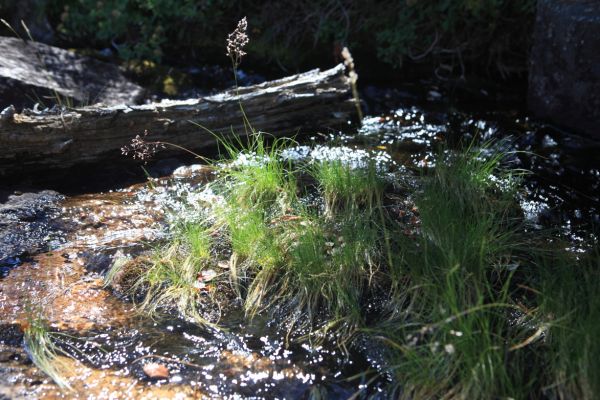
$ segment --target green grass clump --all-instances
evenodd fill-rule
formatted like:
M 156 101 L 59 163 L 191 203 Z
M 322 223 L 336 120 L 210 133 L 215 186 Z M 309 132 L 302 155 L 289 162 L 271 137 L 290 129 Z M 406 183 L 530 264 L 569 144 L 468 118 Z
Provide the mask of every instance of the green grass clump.
M 539 270 L 541 277 L 540 304 L 541 325 L 544 330 L 545 337 L 543 350 L 548 360 L 546 391 L 550 398 L 558 398 L 597 399 L 600 394 L 600 332 L 600 247 L 597 243 L 593 249 L 584 254 L 570 253 L 563 251 L 556 251 L 551 256 L 547 256 L 540 261 Z
M 500 157 L 483 158 L 480 152 L 468 151 L 445 160 L 440 159 L 431 176 L 426 176 L 422 191 L 417 197 L 416 204 L 420 217 L 420 233 L 415 240 L 401 240 L 398 244 L 403 250 L 403 262 L 394 265 L 393 274 L 399 282 L 404 276 L 404 285 L 399 286 L 391 305 L 401 305 L 402 312 L 393 312 L 391 319 L 383 323 L 392 350 L 390 359 L 391 371 L 402 386 L 397 394 L 407 398 L 497 398 L 502 397 L 523 398 L 527 392 L 529 383 L 524 372 L 524 358 L 522 352 L 508 350 L 522 340 L 527 331 L 510 325 L 508 312 L 516 308 L 511 300 L 510 293 L 512 274 L 507 267 L 513 258 L 513 253 L 523 247 L 514 210 L 513 193 L 499 191 L 490 178 L 490 174 L 506 175 L 499 167 Z
M 227 216 L 227 228 L 230 234 L 231 248 L 235 258 L 241 261 L 231 270 L 238 293 L 245 292 L 244 306 L 247 314 L 253 316 L 263 308 L 265 300 L 271 292 L 273 283 L 277 269 L 283 267 L 284 258 L 282 248 L 277 242 L 277 238 L 270 227 L 269 216 L 262 210 L 241 211 L 229 209 Z
M 220 175 L 214 186 L 222 192 L 225 202 L 215 209 L 218 221 L 217 225 L 223 226 L 229 241 L 233 257 L 237 261 L 230 270 L 232 283 L 239 297 L 244 297 L 244 308 L 249 315 L 255 315 L 262 307 L 266 296 L 269 292 L 275 269 L 281 267 L 284 259 L 281 248 L 271 227 L 273 220 L 286 213 L 296 199 L 296 185 L 294 175 L 289 165 L 280 159 L 280 151 L 291 143 L 291 140 L 275 139 L 268 147 L 264 134 L 253 132 L 245 144 L 240 139 L 233 142 L 224 140 L 220 141 L 232 163 L 223 165 L 219 169 Z
M 48 326 L 44 320 L 39 317 L 33 318 L 28 321 L 24 330 L 24 343 L 26 351 L 34 364 L 45 374 L 50 378 L 62 389 L 71 389 L 70 385 L 64 376 L 67 367 L 64 362 L 57 358 L 59 353 L 63 353 L 55 344 Z
M 418 254 L 425 259 L 412 263 L 412 270 L 415 275 L 428 274 L 436 278 L 457 268 L 464 274 L 472 277 L 476 282 L 475 287 L 479 287 L 481 281 L 494 265 L 502 265 L 502 258 L 510 254 L 512 250 L 519 248 L 518 228 L 516 211 L 518 207 L 514 201 L 514 191 L 501 191 L 490 178 L 496 174 L 500 176 L 500 181 L 511 181 L 512 173 L 502 171 L 499 167 L 500 158 L 497 154 L 481 160 L 482 154 L 478 151 L 457 155 L 444 162 L 442 158 L 431 176 L 425 178 L 423 189 L 416 202 L 421 222 L 421 249 Z
M 325 203 L 326 215 L 332 215 L 337 209 L 359 212 L 361 208 L 372 209 L 380 205 L 385 182 L 375 165 L 375 161 L 371 160 L 364 168 L 356 168 L 341 160 L 328 160 L 318 162 L 310 168 L 310 172 L 318 184 Z
M 264 136 L 253 132 L 247 145 L 223 143 L 233 162 L 214 165 L 219 177 L 210 185 L 224 200 L 213 205 L 215 225 L 190 224 L 179 230 L 171 244 L 156 254 L 134 286 L 146 295 L 139 307 L 151 314 L 173 304 L 181 314 L 204 324 L 197 307 L 205 299 L 197 288 L 198 276 L 214 263 L 214 237 L 231 257 L 227 271 L 219 277 L 220 284 L 227 283 L 242 304 L 247 317 L 274 311 L 291 333 L 302 332 L 300 340 L 334 338 L 344 347 L 360 330 L 382 344 L 383 369 L 392 380 L 387 389 L 390 398 L 422 399 L 525 398 L 537 397 L 594 399 L 600 392 L 600 347 L 595 340 L 600 333 L 600 250 L 584 255 L 546 248 L 547 236 L 528 233 L 516 199 L 520 171 L 503 169 L 503 154 L 487 148 L 441 153 L 434 168 L 420 178 L 415 192 L 400 202 L 389 203 L 395 197 L 373 162 L 357 168 L 336 160 L 291 165 L 280 156 L 290 141 L 275 141 L 268 147 Z
M 308 314 L 310 322 L 322 311 L 327 317 L 326 327 L 330 328 L 336 326 L 342 327 L 349 333 L 360 326 L 364 321 L 363 307 L 367 299 L 367 294 L 377 279 L 380 263 L 382 235 L 379 227 L 374 224 L 369 215 L 347 213 L 337 217 L 333 222 L 319 217 L 304 216 L 301 223 L 290 225 L 285 233 L 287 250 L 286 268 L 283 272 L 281 288 L 278 297 L 286 298 L 300 310 Z
M 291 164 L 281 160 L 279 155 L 283 149 L 294 143 L 291 139 L 273 139 L 269 146 L 263 133 L 256 132 L 249 135 L 245 144 L 240 138 L 228 141 L 222 138 L 219 139 L 219 143 L 225 150 L 227 157 L 234 162 L 233 166 L 224 165 L 219 168 L 221 175 L 222 186 L 226 188 L 225 197 L 230 204 L 234 203 L 242 209 L 257 208 L 265 209 L 273 205 L 277 201 L 285 200 L 287 204 L 295 198 L 295 182 Z
M 520 172 L 503 168 L 503 154 L 487 148 L 441 153 L 434 167 L 418 179 L 415 192 L 398 202 L 389 202 L 397 198 L 372 161 L 357 168 L 340 160 L 293 164 L 282 159 L 281 154 L 291 141 L 273 141 L 269 147 L 263 135 L 252 132 L 246 145 L 223 143 L 232 162 L 215 164 L 217 179 L 210 185 L 224 200 L 213 205 L 214 226 L 191 224 L 178 231 L 170 245 L 155 254 L 133 287 L 146 295 L 140 309 L 152 314 L 173 304 L 181 314 L 204 324 L 197 307 L 205 299 L 197 287 L 198 276 L 214 263 L 214 237 L 231 257 L 227 271 L 219 276 L 219 284 L 228 283 L 249 318 L 264 312 L 274 313 L 298 340 L 334 338 L 344 347 L 360 330 L 382 344 L 383 370 L 392 379 L 387 389 L 390 398 L 422 399 L 437 398 L 457 399 L 502 398 L 523 399 L 535 397 L 594 399 L 600 392 L 600 345 L 595 342 L 600 332 L 600 250 L 584 255 L 546 248 L 547 236 L 529 234 L 516 199 Z
M 140 311 L 156 318 L 164 311 L 175 308 L 182 317 L 193 320 L 202 325 L 212 325 L 198 313 L 198 305 L 203 297 L 207 292 L 202 290 L 202 273 L 213 266 L 211 247 L 212 243 L 211 230 L 199 224 L 187 224 L 179 228 L 174 240 L 167 245 L 154 251 L 150 256 L 142 261 L 143 265 L 139 270 L 141 271 L 129 289 L 129 293 L 135 298 L 140 294 L 144 296 L 138 307 Z M 107 274 L 109 281 L 118 277 L 121 270 L 127 267 L 128 263 L 115 263 L 112 270 Z
M 303 320 L 293 322 L 311 325 L 319 320 L 319 325 L 357 327 L 362 321 L 361 305 L 379 265 L 382 230 L 378 225 L 384 184 L 371 162 L 364 168 L 354 168 L 337 161 L 320 162 L 315 164 L 294 165 L 282 159 L 281 153 L 291 141 L 276 141 L 267 149 L 264 136 L 255 134 L 250 137 L 246 147 L 228 144 L 224 145 L 234 162 L 223 167 L 215 186 L 223 195 L 226 202 L 216 210 L 218 222 L 228 237 L 236 264 L 230 270 L 236 291 L 244 299 L 244 307 L 248 315 L 273 307 L 283 307 L 297 318 L 301 315 Z M 323 211 L 314 204 L 306 204 L 299 194 L 316 189 L 329 205 Z

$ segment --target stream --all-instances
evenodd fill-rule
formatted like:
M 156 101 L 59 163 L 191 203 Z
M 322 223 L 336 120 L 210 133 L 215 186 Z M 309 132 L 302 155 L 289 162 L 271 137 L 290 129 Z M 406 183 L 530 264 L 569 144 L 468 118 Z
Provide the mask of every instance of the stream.
M 176 317 L 158 321 L 136 314 L 131 301 L 104 287 L 104 275 L 117 257 L 134 257 L 167 237 L 169 218 L 193 212 L 193 198 L 211 178 L 211 171 L 202 165 L 182 165 L 171 174 L 113 190 L 64 195 L 53 191 L 13 192 L 0 207 L 0 379 L 0 399 L 61 398 L 111 399 L 122 398 L 320 398 L 343 399 L 377 394 L 386 378 L 378 375 L 378 349 L 363 339 L 346 349 L 329 340 L 320 345 L 296 344 L 270 315 L 262 315 L 248 322 L 239 310 L 222 310 L 219 323 L 223 330 L 203 329 Z M 507 162 L 510 167 L 527 170 L 518 200 L 531 230 L 549 230 L 566 239 L 576 252 L 600 224 L 600 167 L 597 155 L 600 145 L 529 119 L 514 111 L 460 111 L 425 105 L 396 107 L 377 116 L 365 117 L 361 128 L 349 126 L 348 131 L 319 134 L 301 139 L 294 157 L 316 156 L 317 151 L 332 157 L 359 159 L 369 152 L 383 155 L 407 176 L 433 166 L 441 143 L 451 148 L 461 143 L 490 143 L 510 152 Z M 60 338 L 59 345 L 70 357 L 60 357 L 68 367 L 66 378 L 73 390 L 64 393 L 32 364 L 23 347 L 21 329 L 35 313 L 41 313 Z M 169 377 L 159 380 L 148 379 L 142 368 L 146 361 L 158 362 L 168 367 Z

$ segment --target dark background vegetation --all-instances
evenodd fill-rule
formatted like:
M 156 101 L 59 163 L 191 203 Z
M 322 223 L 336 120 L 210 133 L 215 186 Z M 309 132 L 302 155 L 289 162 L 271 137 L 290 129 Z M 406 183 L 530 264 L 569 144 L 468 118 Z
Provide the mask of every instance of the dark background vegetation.
M 248 17 L 251 41 L 246 66 L 269 76 L 317 67 L 330 66 L 339 60 L 339 50 L 347 45 L 353 53 L 363 78 L 391 80 L 428 76 L 449 80 L 476 77 L 491 79 L 517 80 L 525 77 L 536 0 L 413 0 L 393 1 L 309 0 L 305 1 L 279 0 L 48 0 L 0 0 L 0 16 L 18 27 L 20 19 L 24 19 L 37 40 L 65 47 L 101 50 L 101 54 L 130 62 L 142 60 L 173 66 L 183 66 L 225 63 L 224 39 L 243 15 Z M 1 35 L 14 35 L 2 27 Z

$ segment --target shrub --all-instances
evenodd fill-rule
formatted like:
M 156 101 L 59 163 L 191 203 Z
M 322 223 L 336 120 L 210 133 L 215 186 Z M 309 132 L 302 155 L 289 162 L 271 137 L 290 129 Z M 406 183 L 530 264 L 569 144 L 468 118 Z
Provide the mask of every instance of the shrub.
M 124 0 L 53 0 L 50 5 L 60 21 L 57 27 L 58 32 L 66 39 L 83 44 L 91 40 L 94 46 L 107 47 L 113 46 L 123 59 L 146 59 L 160 61 L 165 51 L 171 48 L 184 49 L 176 43 L 190 43 L 191 47 L 215 46 L 214 36 L 220 38 L 225 35 L 214 35 L 214 31 L 219 28 L 220 15 L 227 9 L 229 2 L 218 0 Z M 189 46 L 185 51 L 190 51 Z M 218 40 L 221 48 L 222 43 Z
M 267 63 L 285 68 L 303 68 L 316 64 L 329 64 L 339 58 L 339 50 L 347 44 L 359 58 L 372 57 L 398 68 L 410 61 L 437 67 L 436 72 L 442 77 L 457 77 L 473 71 L 507 75 L 525 71 L 534 12 L 535 0 L 511 0 L 407 1 L 382 4 L 372 0 L 363 2 L 316 0 L 302 2 L 241 0 L 230 2 L 222 0 L 99 0 L 51 0 L 49 6 L 63 38 L 81 45 L 114 46 L 122 58 L 160 60 L 165 54 L 177 62 L 187 57 L 207 63 L 214 54 L 222 54 L 223 38 L 231 28 L 232 22 L 247 14 L 250 21 L 252 41 L 250 46 L 254 59 L 262 65 Z

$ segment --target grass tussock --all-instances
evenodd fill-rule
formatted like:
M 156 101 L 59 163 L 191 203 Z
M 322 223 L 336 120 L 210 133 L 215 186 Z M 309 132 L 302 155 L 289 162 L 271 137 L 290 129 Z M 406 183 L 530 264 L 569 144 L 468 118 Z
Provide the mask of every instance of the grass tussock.
M 494 175 L 505 181 L 512 179 L 511 174 L 500 170 L 500 157 L 482 159 L 480 152 L 468 152 L 439 163 L 431 175 L 424 178 L 422 192 L 417 196 L 416 203 L 420 217 L 420 233 L 414 241 L 403 241 L 397 245 L 402 248 L 403 260 L 393 266 L 393 275 L 402 278 L 403 285 L 397 287 L 392 306 L 406 305 L 398 310 L 394 309 L 389 320 L 384 321 L 381 328 L 385 330 L 385 340 L 391 343 L 389 360 L 393 373 L 402 384 L 394 389 L 396 396 L 407 398 L 490 398 L 501 397 L 522 398 L 528 389 L 528 383 L 522 373 L 524 359 L 519 353 L 508 351 L 526 333 L 511 325 L 509 315 L 516 307 L 510 296 L 512 273 L 509 267 L 515 258 L 514 253 L 523 248 L 523 239 L 519 233 L 512 192 L 500 190 L 489 178 Z
M 222 188 L 226 189 L 225 196 L 230 204 L 236 203 L 240 207 L 246 210 L 250 207 L 264 209 L 274 205 L 277 201 L 282 206 L 289 205 L 295 196 L 295 176 L 290 163 L 280 160 L 281 151 L 294 143 L 291 139 L 275 139 L 268 145 L 264 134 L 252 133 L 245 144 L 239 137 L 230 142 L 220 137 L 220 145 L 225 149 L 225 153 L 228 159 L 236 161 L 231 165 L 222 165 L 220 169 Z
M 38 368 L 62 389 L 69 389 L 71 388 L 64 374 L 68 371 L 68 366 L 58 357 L 62 352 L 56 344 L 48 326 L 42 318 L 38 317 L 31 317 L 27 323 L 24 330 L 24 346 L 29 356 L 34 364 Z
M 364 296 L 378 267 L 380 232 L 370 220 L 381 201 L 383 185 L 371 165 L 365 169 L 350 167 L 340 162 L 323 162 L 307 165 L 293 165 L 281 157 L 289 142 L 275 141 L 267 152 L 263 136 L 252 136 L 249 145 L 240 149 L 230 145 L 226 147 L 234 162 L 225 168 L 215 184 L 224 195 L 225 203 L 215 211 L 237 261 L 232 271 L 233 281 L 239 293 L 243 293 L 245 311 L 251 316 L 272 306 L 284 307 L 294 315 L 307 315 L 306 323 L 311 324 L 326 314 L 327 325 L 358 326 L 362 319 L 360 309 Z M 302 201 L 301 194 L 316 189 L 325 199 L 325 210 Z
M 107 284 L 117 285 L 125 279 L 128 280 L 125 293 L 135 299 L 141 297 L 141 301 L 137 305 L 140 312 L 156 318 L 173 309 L 182 317 L 205 326 L 215 325 L 197 310 L 200 304 L 208 303 L 205 299 L 211 297 L 214 288 L 210 283 L 216 279 L 215 264 L 212 249 L 212 241 L 211 230 L 200 224 L 186 224 L 176 229 L 175 238 L 168 244 L 156 249 L 147 257 L 140 260 L 135 264 L 124 262 L 116 262 L 107 275 Z M 134 264 L 134 279 L 126 268 L 132 268 Z M 210 302 L 215 304 L 219 302 Z
M 325 203 L 326 215 L 332 215 L 338 210 L 359 213 L 362 209 L 372 210 L 381 205 L 382 195 L 385 183 L 373 160 L 369 160 L 366 166 L 361 168 L 356 168 L 351 165 L 340 160 L 319 161 L 311 167 L 309 171 L 318 184 Z
M 571 398 L 584 399 L 597 399 L 600 393 L 600 344 L 598 340 L 600 333 L 600 247 L 597 242 L 592 250 L 585 254 L 570 254 L 563 252 L 555 253 L 550 257 L 546 257 L 540 260 L 541 289 L 540 294 L 541 326 L 546 328 L 544 332 L 545 336 L 544 350 L 548 360 L 548 377 L 544 391 L 549 397 L 565 399 Z
M 259 313 L 276 312 L 290 328 L 316 339 L 332 333 L 345 344 L 359 331 L 381 344 L 385 371 L 391 379 L 386 388 L 390 397 L 412 399 L 529 398 L 547 396 L 554 398 L 596 398 L 600 392 L 600 348 L 594 340 L 600 332 L 599 251 L 577 256 L 557 248 L 546 250 L 547 235 L 534 238 L 527 230 L 516 200 L 520 172 L 503 168 L 503 155 L 486 147 L 439 155 L 434 169 L 419 178 L 417 190 L 402 207 L 393 201 L 397 196 L 373 162 L 354 166 L 340 161 L 290 162 L 280 156 L 292 141 L 274 140 L 269 147 L 263 135 L 252 133 L 247 145 L 224 143 L 229 162 L 214 162 L 218 175 L 211 187 L 223 200 L 213 206 L 213 225 L 192 225 L 179 230 L 171 243 L 154 254 L 133 287 L 146 295 L 139 308 L 152 315 L 169 304 L 181 314 L 202 323 L 201 304 L 216 304 L 215 298 L 197 290 L 198 276 L 216 264 L 215 240 L 229 254 L 228 268 L 214 278 L 221 288 L 229 287 L 230 299 L 237 298 L 250 319 Z M 416 217 L 409 222 L 402 218 L 407 203 Z

